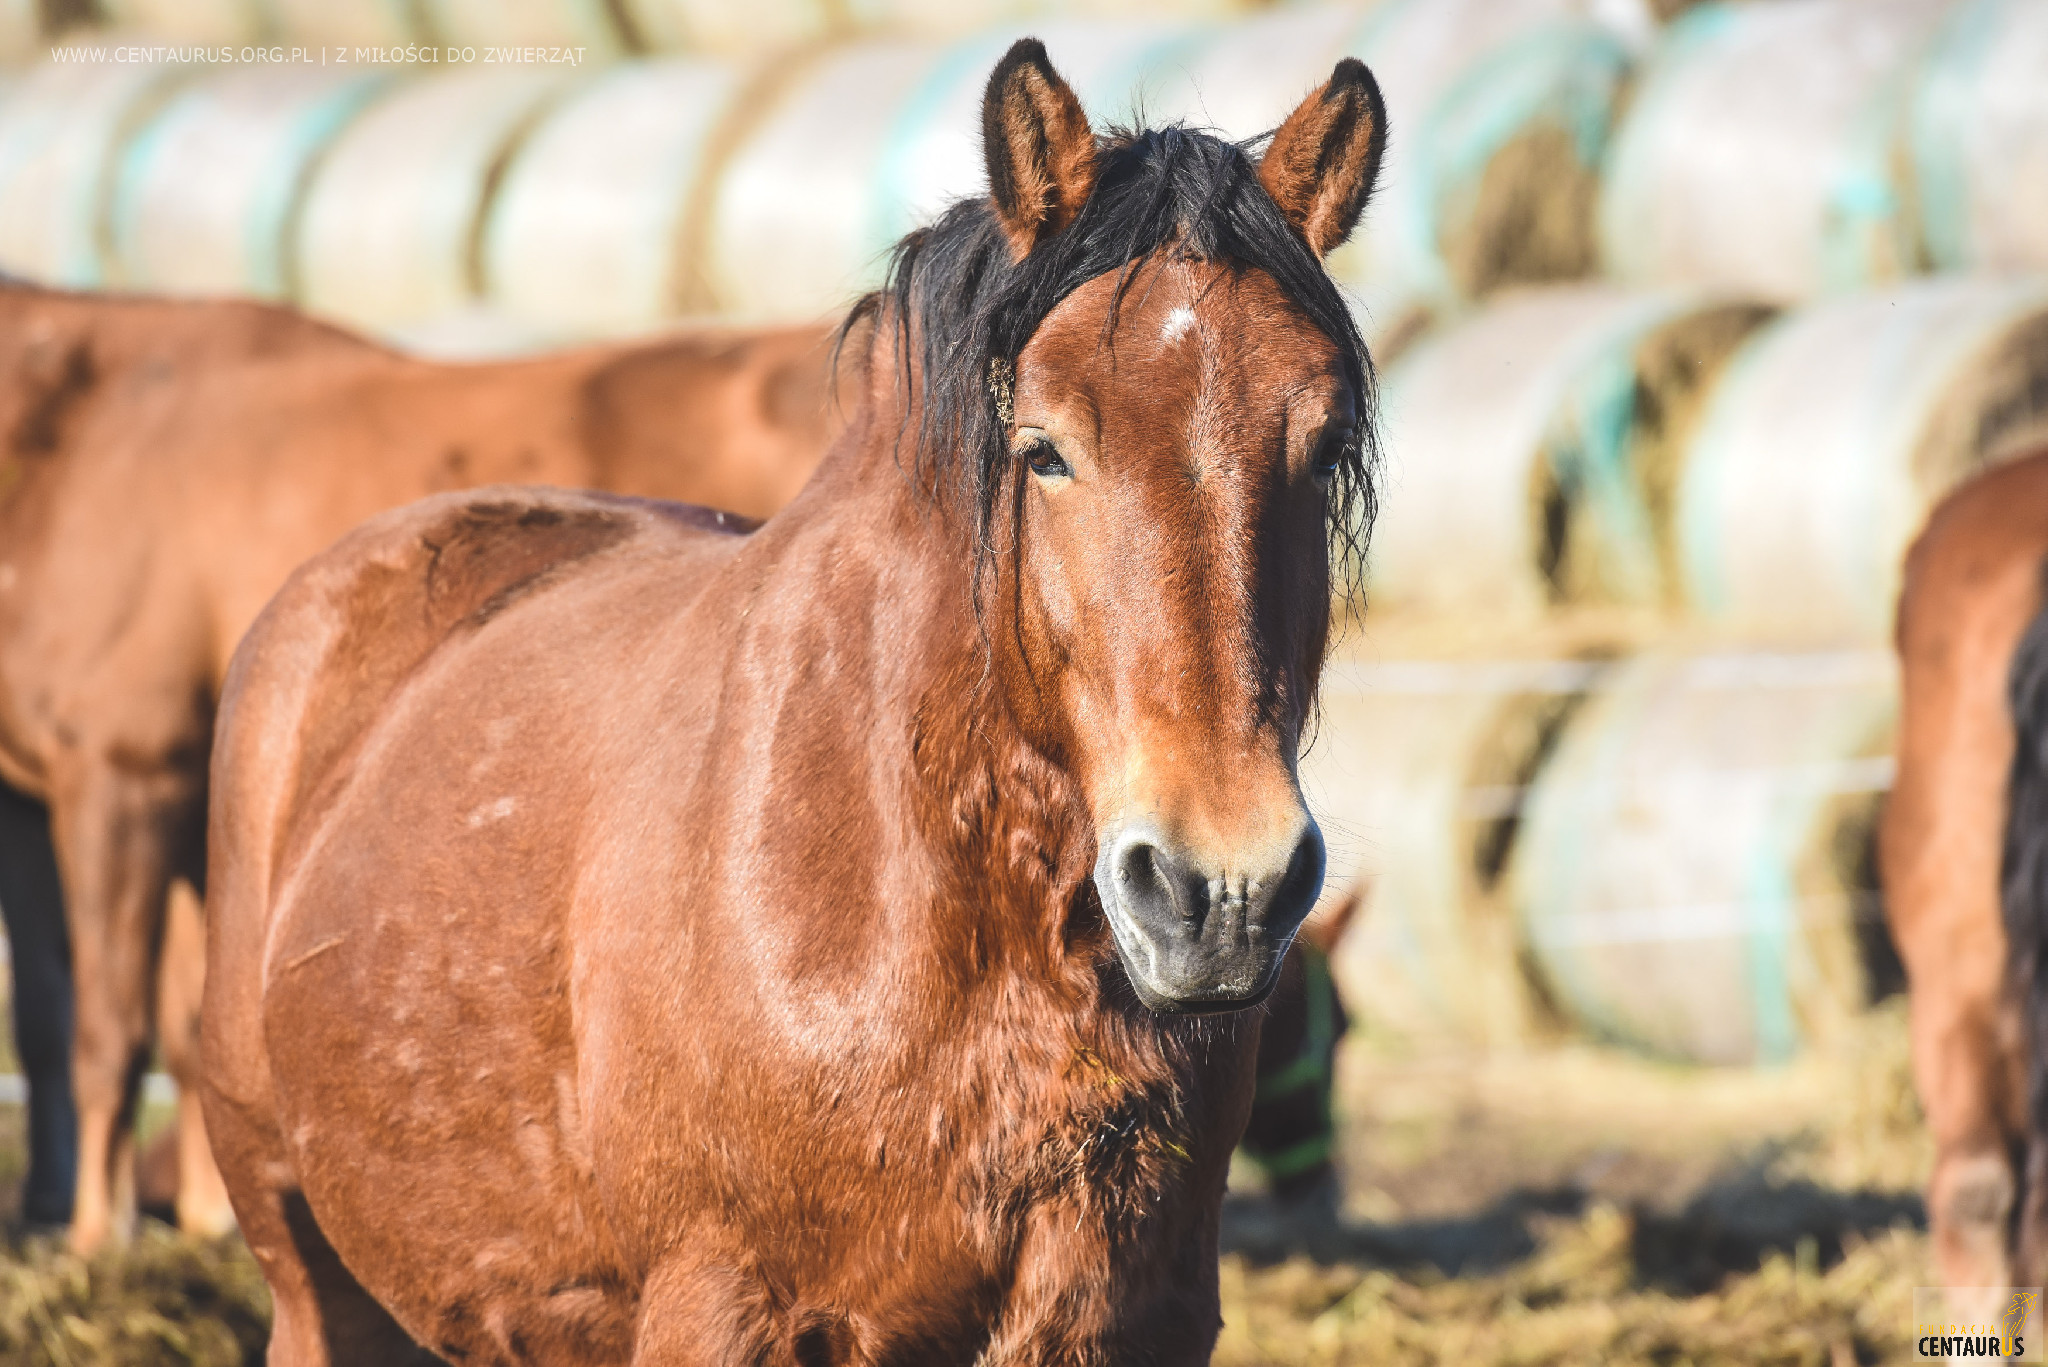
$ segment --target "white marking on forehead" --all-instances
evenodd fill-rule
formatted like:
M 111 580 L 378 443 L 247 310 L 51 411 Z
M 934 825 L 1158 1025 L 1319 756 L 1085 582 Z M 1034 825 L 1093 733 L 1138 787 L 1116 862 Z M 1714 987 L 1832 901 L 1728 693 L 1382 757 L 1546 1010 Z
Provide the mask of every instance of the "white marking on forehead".
M 1182 305 L 1171 310 L 1164 321 L 1160 335 L 1162 342 L 1173 342 L 1185 335 L 1195 324 L 1195 313 L 1190 306 Z

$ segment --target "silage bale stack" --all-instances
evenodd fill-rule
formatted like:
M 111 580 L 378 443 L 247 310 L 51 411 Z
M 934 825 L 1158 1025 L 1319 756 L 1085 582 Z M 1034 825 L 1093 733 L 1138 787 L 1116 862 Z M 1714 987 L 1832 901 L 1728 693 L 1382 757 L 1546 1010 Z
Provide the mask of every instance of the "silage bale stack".
M 290 233 L 299 203 L 318 159 L 355 116 L 389 84 L 388 74 L 349 66 L 304 67 L 220 67 L 185 88 L 127 143 L 116 168 L 109 215 L 113 278 L 123 287 L 185 294 L 242 294 L 280 300 L 293 294 Z
M 1906 99 L 1916 62 L 1934 38 L 1950 0 L 1780 0 L 1772 4 L 1702 6 L 1677 21 L 1659 44 L 1611 153 L 1601 193 L 1600 228 L 1605 267 L 1620 280 L 1647 286 L 1688 285 L 1746 291 L 1784 302 L 1898 277 L 1915 270 L 1916 252 L 1902 144 Z
M 353 61 L 355 47 L 391 48 L 429 40 L 419 24 L 419 10 L 411 0 L 262 0 L 265 30 L 274 37 L 301 45 L 348 46 Z
M 1326 670 L 1319 716 L 1301 762 L 1304 792 L 1330 852 L 1323 907 L 1358 900 L 1349 929 L 1333 953 L 1333 968 L 1350 1008 L 1370 1031 L 1479 1048 L 1518 1047 L 1545 1023 L 1524 977 L 1513 909 L 1503 894 L 1502 877 L 1524 796 L 1562 724 L 1602 667 L 1574 660 L 1464 658 L 1388 661 L 1344 655 Z
M 576 80 L 573 67 L 476 66 L 444 69 L 403 85 L 353 120 L 322 158 L 300 209 L 296 245 L 299 302 L 315 312 L 373 329 L 403 327 L 474 308 L 483 293 L 481 246 L 485 209 L 502 169 L 527 131 Z
M 705 228 L 697 209 L 711 194 L 709 180 L 717 166 L 717 138 L 743 85 L 733 65 L 677 58 L 624 64 L 595 79 L 549 111 L 509 159 L 490 211 L 484 247 L 484 272 L 491 301 L 520 318 L 588 333 L 624 332 L 650 327 L 675 314 L 702 309 L 708 300 L 697 244 Z
M 1675 471 L 1721 368 L 1769 311 L 1753 303 L 1675 293 L 1642 293 L 1591 284 L 1519 290 L 1419 343 L 1382 377 L 1387 486 L 1367 580 L 1374 613 L 1539 624 L 1556 609 L 1586 606 L 1659 614 L 1678 597 L 1669 532 Z
M 751 0 L 740 6 L 725 0 L 623 0 L 623 11 L 636 36 L 648 50 L 731 57 L 788 48 L 834 36 L 846 27 L 849 17 L 838 0 Z
M 985 184 L 980 144 L 980 103 L 990 67 L 1026 27 L 1017 24 L 948 45 L 892 39 L 861 40 L 822 53 L 763 101 L 766 107 L 719 171 L 705 242 L 705 276 L 714 306 L 744 318 L 809 319 L 836 312 L 879 280 L 891 244 L 956 198 L 982 192 Z M 1178 23 L 1060 21 L 1032 26 L 1097 121 L 1127 107 L 1139 77 L 1186 50 L 1199 31 Z
M 1963 0 L 1946 20 L 1914 79 L 1907 131 L 1918 230 L 1924 258 L 1937 269 L 2048 273 L 2048 6 L 2026 0 Z
M 1897 667 L 1888 652 L 1656 654 L 1616 669 L 1572 720 L 1529 796 L 1508 878 L 1521 933 L 1546 993 L 1567 1015 L 1608 1039 L 1675 1058 L 1729 1064 L 1776 1062 L 1829 1035 L 1866 1004 L 1884 956 L 1871 848 L 1878 805 L 1889 782 Z
M 100 62 L 52 60 L 32 69 L 0 106 L 0 269 L 46 284 L 90 289 L 106 282 L 105 208 L 119 149 L 193 71 L 163 62 Z
M 253 42 L 264 35 L 266 17 L 260 0 L 97 0 L 94 8 L 116 33 L 144 34 L 185 44 L 232 45 Z
M 1302 6 L 1216 23 L 1154 20 L 1060 19 L 1007 22 L 940 49 L 889 39 L 854 44 L 817 58 L 762 117 L 719 175 L 706 274 L 717 306 L 747 316 L 802 317 L 830 310 L 875 281 L 887 246 L 955 198 L 982 190 L 978 107 L 987 70 L 1016 36 L 1037 33 L 1099 126 L 1130 119 L 1136 101 L 1152 124 L 1181 120 L 1242 139 L 1273 128 L 1343 55 L 1361 55 L 1381 76 L 1394 128 L 1405 130 L 1358 243 L 1333 256 L 1332 270 L 1364 296 L 1367 333 L 1391 338 L 1418 318 L 1510 282 L 1581 275 L 1592 265 L 1592 177 L 1629 57 L 1622 40 L 1567 0 L 1386 0 L 1375 6 Z
M 1498 879 L 1520 829 L 1520 802 L 1582 696 L 1614 653 L 1670 627 L 1680 600 L 1669 535 L 1676 472 L 1717 378 L 1771 310 L 1749 301 L 1585 283 L 1511 290 L 1416 344 L 1383 374 L 1381 395 L 1387 475 L 1367 578 L 1372 613 L 1361 630 L 1373 656 L 1341 661 L 1330 670 L 1316 741 L 1303 760 L 1304 786 L 1332 850 L 1330 897 L 1360 893 L 1359 915 L 1336 960 L 1350 999 L 1369 1025 L 1412 1039 L 1450 1038 L 1474 1046 L 1515 1045 L 1539 1019 L 1515 916 Z
M 434 44 L 490 49 L 553 48 L 582 48 L 585 60 L 602 60 L 623 55 L 630 46 L 629 35 L 621 30 L 612 0 L 417 0 L 424 37 Z
M 1888 640 L 1903 554 L 1933 501 L 1972 469 L 2048 437 L 2048 284 L 1941 276 L 1819 303 L 1789 314 L 1750 341 L 1719 386 L 1686 456 L 1678 494 L 1677 535 L 1687 601 L 1694 618 L 1724 637 L 1809 643 Z
M 1571 0 L 1386 0 L 1376 5 L 1318 5 L 1225 18 L 1229 5 L 1197 6 L 1191 17 L 1012 18 L 953 42 L 906 35 L 792 49 L 758 65 L 717 58 L 624 71 L 591 100 L 548 120 L 530 156 L 509 159 L 552 98 L 626 44 L 646 42 L 640 8 L 579 0 L 524 0 L 512 7 L 446 0 L 419 7 L 358 4 L 301 16 L 303 0 L 136 2 L 189 38 L 239 25 L 273 39 L 313 25 L 336 40 L 564 44 L 588 49 L 584 63 L 377 66 L 404 87 L 340 131 L 298 206 L 302 303 L 357 324 L 386 328 L 470 306 L 483 291 L 538 327 L 566 335 L 644 326 L 663 317 L 716 312 L 743 320 L 804 320 L 834 313 L 878 279 L 890 244 L 955 198 L 983 191 L 978 107 L 988 67 L 1023 32 L 1040 34 L 1100 125 L 1129 120 L 1139 106 L 1153 123 L 1182 119 L 1243 139 L 1272 128 L 1347 53 L 1361 53 L 1383 70 L 1396 126 L 1415 130 L 1398 148 L 1360 246 L 1332 264 L 1373 302 L 1362 318 L 1376 337 L 1508 280 L 1578 271 L 1589 257 L 1583 189 L 1627 60 L 1622 43 Z M 173 142 L 222 144 L 231 179 L 257 176 L 236 159 L 303 141 L 305 112 L 322 98 L 279 73 L 267 108 L 254 79 L 219 86 L 252 126 L 230 130 L 227 105 L 194 100 L 157 140 L 171 159 Z M 224 267 L 171 263 L 178 228 L 165 227 L 165 251 L 152 253 L 153 226 L 123 229 L 135 283 L 225 282 Z M 153 192 L 187 207 L 213 191 L 174 186 L 168 171 L 124 201 L 150 217 Z M 546 284 L 544 258 L 558 248 L 579 263 Z M 835 31 L 803 13 L 786 25 L 793 38 Z M 484 246 L 458 267 L 451 242 L 467 235 Z M 697 10 L 676 0 L 662 22 L 686 27 Z M 343 77 L 314 63 L 308 86 Z
M 1383 181 L 1360 232 L 1331 261 L 1332 272 L 1361 293 L 1368 335 L 1397 341 L 1431 319 L 1504 285 L 1585 277 L 1596 265 L 1593 205 L 1610 123 L 1632 60 L 1623 34 L 1589 16 L 1590 6 L 1563 0 L 1383 0 L 1367 10 L 1344 51 L 1366 62 L 1381 83 L 1393 132 Z

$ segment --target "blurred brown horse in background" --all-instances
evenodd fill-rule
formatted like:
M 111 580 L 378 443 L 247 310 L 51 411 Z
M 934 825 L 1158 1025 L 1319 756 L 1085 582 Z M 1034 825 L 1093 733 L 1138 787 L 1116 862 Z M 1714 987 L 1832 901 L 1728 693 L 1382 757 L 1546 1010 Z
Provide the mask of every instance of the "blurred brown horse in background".
M 0 296 L 0 570 L 0 782 L 48 806 L 69 923 L 77 1029 L 72 1074 L 79 1110 L 74 1246 L 90 1250 L 129 1220 L 133 1106 L 156 1022 L 159 946 L 170 936 L 163 1011 L 165 1061 L 181 1084 L 180 1223 L 219 1228 L 230 1216 L 203 1141 L 193 1076 L 203 939 L 189 895 L 164 915 L 173 879 L 201 882 L 206 769 L 217 693 L 239 636 L 295 566 L 369 515 L 440 490 L 515 480 L 697 500 L 759 516 L 782 505 L 806 479 L 827 443 L 829 334 L 822 328 L 695 334 L 526 360 L 465 366 L 417 361 L 274 306 L 107 298 L 12 286 Z M 34 809 L 7 797 L 8 860 L 36 864 Z M 11 923 L 40 882 L 8 878 Z
M 2048 628 L 2041 617 L 2048 560 L 2048 450 L 1998 464 L 1957 489 L 1937 508 L 1909 555 L 1896 630 L 1903 691 L 1897 774 L 1883 820 L 1881 851 L 1886 913 L 1910 980 L 1913 1061 L 1917 1087 L 1937 1148 L 1927 1205 L 1941 1280 L 1953 1289 L 2037 1285 L 2048 1272 L 2048 971 L 2048 743 Z M 1966 1317 L 1991 1319 L 1988 1306 L 1955 1308 Z
M 244 1231 L 274 1291 L 273 1364 L 401 1361 L 415 1341 L 456 1361 L 1202 1363 L 1218 1332 L 1217 1225 L 1228 1157 L 1251 1108 L 1258 1012 L 1322 880 L 1322 841 L 1299 796 L 1295 756 L 1328 645 L 1334 549 L 1354 565 L 1371 511 L 1370 371 L 1349 312 L 1317 259 L 1349 234 L 1376 176 L 1385 120 L 1371 76 L 1349 60 L 1282 125 L 1256 169 L 1241 149 L 1180 128 L 1098 139 L 1038 43 L 1020 41 L 994 70 L 983 117 L 991 193 L 905 240 L 877 297 L 864 401 L 809 486 L 759 531 L 702 509 L 534 489 L 443 496 L 379 518 L 297 572 L 250 633 L 229 676 L 213 770 L 206 1113 Z

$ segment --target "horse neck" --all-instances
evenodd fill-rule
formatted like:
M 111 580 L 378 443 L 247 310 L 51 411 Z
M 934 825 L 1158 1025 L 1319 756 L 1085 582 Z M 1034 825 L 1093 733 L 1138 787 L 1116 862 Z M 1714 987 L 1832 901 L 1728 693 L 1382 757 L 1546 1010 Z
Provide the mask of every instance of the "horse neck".
M 963 938 L 947 948 L 987 971 L 1001 958 L 1036 975 L 1060 968 L 1066 927 L 1083 897 L 1094 857 L 1092 831 L 1078 786 L 1065 768 L 1027 743 L 1001 696 L 993 652 L 1001 649 L 1011 622 L 989 575 L 976 607 L 973 514 L 958 481 L 919 479 L 911 451 L 919 413 L 888 359 L 873 365 L 864 400 L 806 496 L 818 522 L 840 528 L 824 552 L 843 555 L 847 527 L 862 528 L 881 564 L 875 596 L 850 610 L 872 614 L 871 640 L 890 643 L 883 695 L 877 698 L 880 797 L 934 895 L 929 933 Z

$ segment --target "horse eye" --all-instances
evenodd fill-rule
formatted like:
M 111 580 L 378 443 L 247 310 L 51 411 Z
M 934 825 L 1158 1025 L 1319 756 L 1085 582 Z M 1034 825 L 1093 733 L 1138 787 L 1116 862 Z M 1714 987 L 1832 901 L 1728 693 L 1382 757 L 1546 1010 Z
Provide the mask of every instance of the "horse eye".
M 1051 440 L 1042 436 L 1034 436 L 1023 448 L 1021 452 L 1033 473 L 1043 478 L 1067 478 L 1072 476 L 1072 470 Z
M 1357 440 L 1355 430 L 1348 427 L 1332 427 L 1325 430 L 1319 438 L 1311 460 L 1311 475 L 1320 483 L 1333 479 L 1337 469 Z

